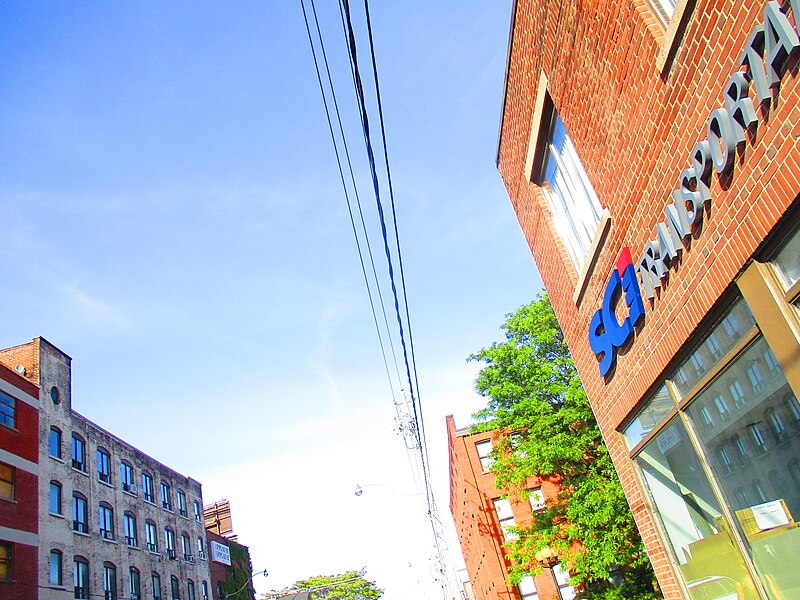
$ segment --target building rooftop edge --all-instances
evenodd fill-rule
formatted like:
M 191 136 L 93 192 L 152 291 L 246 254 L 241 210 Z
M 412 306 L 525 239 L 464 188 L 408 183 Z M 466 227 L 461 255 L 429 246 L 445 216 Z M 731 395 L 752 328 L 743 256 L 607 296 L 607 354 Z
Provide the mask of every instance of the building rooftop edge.
M 500 149 L 502 142 L 503 125 L 505 116 L 506 99 L 508 90 L 508 80 L 510 69 L 511 56 L 513 47 L 513 42 L 518 3 L 518 0 L 514 0 L 512 8 L 509 30 L 509 35 L 506 60 L 506 64 L 504 76 L 503 89 L 500 119 L 497 137 L 495 164 L 499 170 L 500 153 Z
M 82 421 L 109 436 L 118 442 L 134 451 L 143 455 L 167 471 L 181 478 L 192 481 L 202 488 L 202 483 L 192 477 L 183 474 L 179 472 L 160 461 L 152 457 L 152 456 L 119 437 L 73 409 L 71 412 L 72 417 Z

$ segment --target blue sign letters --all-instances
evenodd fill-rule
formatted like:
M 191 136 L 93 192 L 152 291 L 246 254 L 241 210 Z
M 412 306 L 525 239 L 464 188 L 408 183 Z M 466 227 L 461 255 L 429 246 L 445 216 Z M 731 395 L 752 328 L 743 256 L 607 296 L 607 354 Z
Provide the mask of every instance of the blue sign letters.
M 590 323 L 588 336 L 591 349 L 600 359 L 599 368 L 601 376 L 605 376 L 615 364 L 617 349 L 622 346 L 632 337 L 635 327 L 644 316 L 644 307 L 637 279 L 628 248 L 623 248 L 616 269 L 612 273 L 605 291 L 602 308 L 595 313 Z M 617 321 L 615 310 L 623 291 L 629 314 L 621 323 Z

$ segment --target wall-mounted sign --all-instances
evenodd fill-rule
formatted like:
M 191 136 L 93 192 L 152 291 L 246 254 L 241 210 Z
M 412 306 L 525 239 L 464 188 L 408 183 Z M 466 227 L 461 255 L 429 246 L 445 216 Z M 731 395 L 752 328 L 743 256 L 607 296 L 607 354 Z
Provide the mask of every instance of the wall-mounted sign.
M 628 247 L 622 249 L 616 268 L 612 273 L 606 287 L 602 308 L 594 314 L 589 327 L 589 342 L 592 349 L 598 356 L 602 355 L 599 366 L 601 375 L 605 376 L 615 363 L 617 349 L 630 340 L 634 332 L 634 328 L 644 316 L 644 307 Z M 624 291 L 628 315 L 619 322 L 616 315 L 617 304 Z
M 230 551 L 228 546 L 212 540 L 210 541 L 211 557 L 212 561 L 213 561 L 231 566 Z
M 755 95 L 766 119 L 774 101 L 774 94 L 785 72 L 787 61 L 800 47 L 798 32 L 800 25 L 800 0 L 787 0 L 782 7 L 776 0 L 768 0 L 763 11 L 763 22 L 755 27 L 739 60 L 740 69 L 732 74 L 723 90 L 723 106 L 712 110 L 707 121 L 706 139 L 698 143 L 688 158 L 688 165 L 682 172 L 672 193 L 672 202 L 665 207 L 665 219 L 657 225 L 654 239 L 647 243 L 635 268 L 641 280 L 641 287 L 647 299 L 654 300 L 657 291 L 686 248 L 685 243 L 693 233 L 699 232 L 706 208 L 712 201 L 711 186 L 712 171 L 722 175 L 732 174 L 737 151 L 749 138 L 753 145 L 760 137 L 756 136 L 758 121 L 754 103 L 750 96 L 750 85 L 755 87 Z M 597 311 L 591 321 L 588 335 L 591 348 L 598 355 L 601 377 L 609 372 L 616 359 L 616 349 L 631 339 L 633 327 L 641 316 L 632 309 L 630 315 L 620 325 L 613 316 L 621 284 L 625 290 L 627 300 L 631 284 L 627 285 L 618 266 L 607 286 L 602 309 Z M 791 8 L 795 22 L 794 27 L 785 13 Z

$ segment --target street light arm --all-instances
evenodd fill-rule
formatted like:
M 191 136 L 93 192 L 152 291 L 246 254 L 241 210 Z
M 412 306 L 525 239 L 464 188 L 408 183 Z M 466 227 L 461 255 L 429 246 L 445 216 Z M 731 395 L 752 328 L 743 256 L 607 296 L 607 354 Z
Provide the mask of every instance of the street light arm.
M 226 598 L 235 598 L 243 590 L 244 590 L 247 585 L 251 583 L 256 576 L 261 575 L 268 577 L 268 573 L 266 569 L 262 570 L 264 571 L 259 571 L 255 573 L 249 578 L 247 580 L 237 591 L 231 594 L 226 594 Z

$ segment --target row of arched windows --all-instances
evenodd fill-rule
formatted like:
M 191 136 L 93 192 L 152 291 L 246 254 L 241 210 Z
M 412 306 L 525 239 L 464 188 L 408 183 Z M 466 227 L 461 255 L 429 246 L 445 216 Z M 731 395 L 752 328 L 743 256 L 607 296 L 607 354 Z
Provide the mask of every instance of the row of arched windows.
M 164 529 L 164 542 L 163 549 L 172 559 L 181 556 L 188 562 L 195 562 L 194 550 L 197 550 L 197 558 L 205 559 L 205 548 L 202 536 L 197 536 L 194 546 L 188 533 L 184 531 L 181 535 L 181 548 L 177 549 L 175 531 L 167 525 Z M 75 490 L 72 496 L 71 514 L 73 531 L 85 534 L 90 532 L 87 497 Z M 117 538 L 113 507 L 105 501 L 98 504 L 98 532 L 103 539 L 113 540 Z M 131 547 L 139 547 L 139 533 L 136 515 L 130 510 L 123 512 L 123 534 L 125 543 Z M 49 512 L 54 515 L 63 516 L 62 484 L 57 481 L 50 481 Z M 146 549 L 152 552 L 159 552 L 159 537 L 155 521 L 148 518 L 145 522 L 145 537 Z
M 194 581 L 188 578 L 183 586 L 175 575 L 170 575 L 167 589 L 166 580 L 162 587 L 161 575 L 155 571 L 150 572 L 149 581 L 143 577 L 138 569 L 132 566 L 128 569 L 127 582 L 118 577 L 116 564 L 106 561 L 102 563 L 103 597 L 107 600 L 145 600 L 149 598 L 153 600 L 209 600 L 207 581 L 201 581 L 197 590 Z M 89 600 L 91 592 L 90 587 L 90 563 L 84 556 L 74 556 L 72 563 L 72 581 L 75 600 Z M 54 586 L 66 586 L 64 576 L 64 556 L 62 551 L 54 549 L 49 552 L 49 583 Z
M 70 464 L 74 469 L 88 474 L 87 443 L 83 437 L 73 431 L 71 435 L 70 450 Z M 96 462 L 98 480 L 110 486 L 114 485 L 112 470 L 113 461 L 110 452 L 101 446 L 97 446 L 96 451 L 97 455 Z M 134 469 L 131 463 L 124 459 L 120 459 L 120 484 L 124 492 L 138 496 L 139 490 L 134 479 Z M 155 504 L 156 500 L 153 475 L 142 469 L 141 476 L 141 494 L 145 501 Z M 62 431 L 57 427 L 51 425 L 49 440 L 49 453 L 51 457 L 62 460 Z M 172 485 L 163 478 L 160 482 L 160 500 L 163 509 L 174 512 Z M 177 505 L 177 510 L 181 517 L 189 518 L 187 498 L 184 490 L 176 489 L 175 494 Z M 199 500 L 193 500 L 194 521 L 202 522 L 202 515 L 201 504 Z

